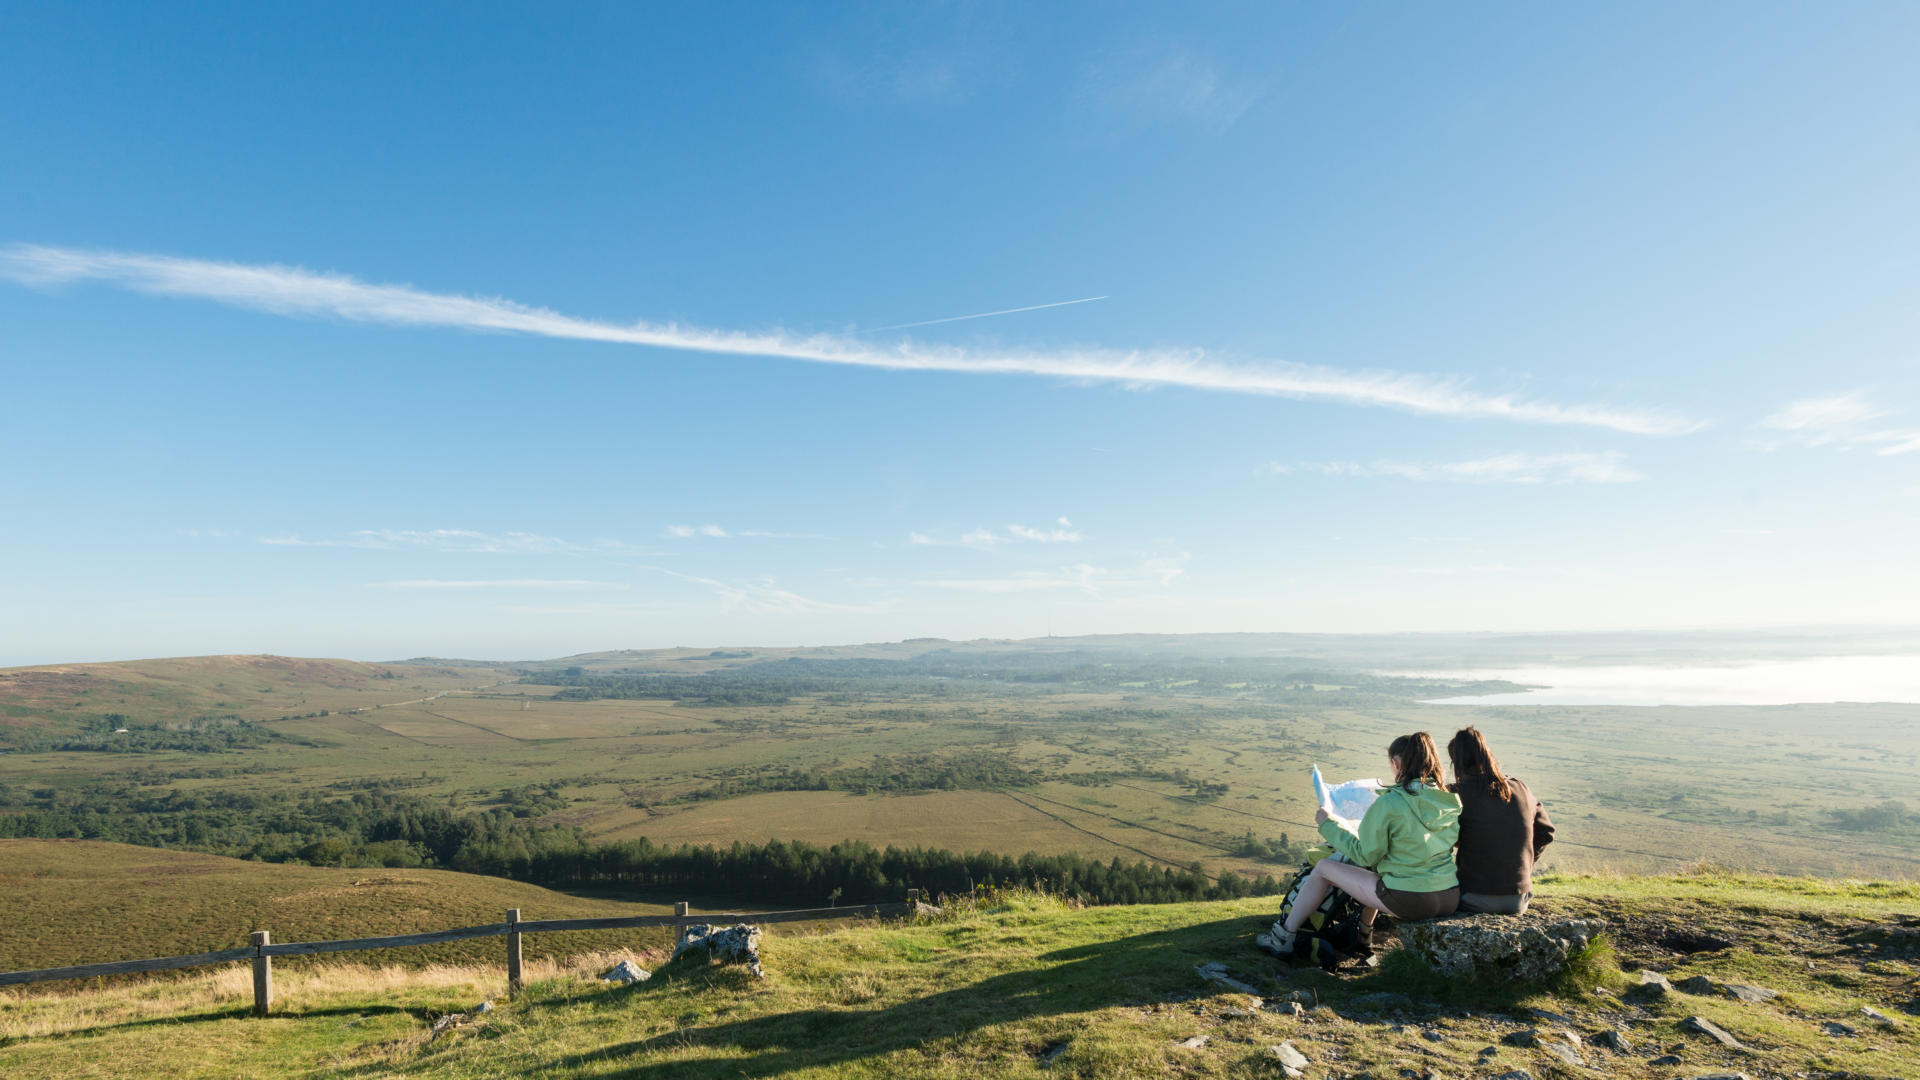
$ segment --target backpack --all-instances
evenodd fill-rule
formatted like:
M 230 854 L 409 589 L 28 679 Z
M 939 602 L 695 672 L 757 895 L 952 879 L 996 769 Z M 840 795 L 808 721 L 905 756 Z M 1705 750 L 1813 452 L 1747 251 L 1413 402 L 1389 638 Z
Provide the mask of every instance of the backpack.
M 1295 934 L 1292 959 L 1297 963 L 1313 963 L 1330 972 L 1349 959 L 1366 957 L 1372 955 L 1370 930 L 1361 923 L 1364 906 L 1339 888 L 1332 888 Z M 1300 892 L 1318 859 L 1314 858 L 1301 866 L 1286 888 L 1276 928 L 1282 926 L 1292 913 Z

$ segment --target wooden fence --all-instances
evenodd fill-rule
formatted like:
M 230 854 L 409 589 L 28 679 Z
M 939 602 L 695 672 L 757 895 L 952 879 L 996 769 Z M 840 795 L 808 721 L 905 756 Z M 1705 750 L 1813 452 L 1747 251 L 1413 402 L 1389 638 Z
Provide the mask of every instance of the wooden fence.
M 519 909 L 508 909 L 504 922 L 408 935 L 310 942 L 272 943 L 270 931 L 252 931 L 250 946 L 191 955 L 0 973 L 0 987 L 56 980 L 167 970 L 250 960 L 253 968 L 254 1015 L 265 1016 L 271 1012 L 273 1001 L 271 957 L 411 947 L 486 937 L 505 937 L 509 994 L 517 994 L 523 987 L 521 936 L 528 933 L 684 926 L 706 924 L 806 922 L 911 914 L 920 909 L 920 890 L 913 889 L 904 902 L 755 913 L 691 913 L 687 902 L 678 902 L 672 915 L 536 920 L 521 920 Z

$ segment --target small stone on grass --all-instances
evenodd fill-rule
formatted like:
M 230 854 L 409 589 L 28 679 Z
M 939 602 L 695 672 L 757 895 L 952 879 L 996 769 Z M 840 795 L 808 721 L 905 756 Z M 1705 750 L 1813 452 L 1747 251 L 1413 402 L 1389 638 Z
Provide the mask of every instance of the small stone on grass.
M 1744 1050 L 1747 1049 L 1740 1041 L 1728 1032 L 1702 1017 L 1694 1016 L 1685 1019 L 1682 1023 L 1683 1029 L 1707 1035 L 1722 1045 L 1733 1049 Z
M 1268 1049 L 1268 1054 L 1284 1066 L 1296 1069 L 1304 1069 L 1309 1063 L 1309 1059 L 1302 1053 L 1289 1041 L 1285 1041 Z
M 1502 1037 L 1501 1041 L 1504 1045 L 1530 1048 L 1542 1045 L 1541 1041 L 1537 1033 L 1531 1030 L 1522 1030 L 1511 1032 Z
M 1541 1047 L 1549 1054 L 1567 1064 L 1578 1067 L 1585 1067 L 1585 1062 L 1581 1055 L 1571 1046 L 1555 1043 L 1545 1045 Z
M 1590 1040 L 1595 1044 L 1616 1052 L 1626 1052 L 1631 1050 L 1631 1043 L 1625 1033 L 1617 1029 L 1608 1029 L 1595 1034 Z

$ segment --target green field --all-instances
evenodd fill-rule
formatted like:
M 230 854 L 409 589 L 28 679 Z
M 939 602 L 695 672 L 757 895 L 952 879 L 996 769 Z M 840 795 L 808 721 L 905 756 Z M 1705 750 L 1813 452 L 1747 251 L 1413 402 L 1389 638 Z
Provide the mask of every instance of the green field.
M 1657 871 L 1701 862 L 1776 872 L 1910 877 L 1920 862 L 1920 816 L 1865 823 L 1842 815 L 1888 802 L 1920 803 L 1920 707 L 1900 705 L 1676 708 L 1421 705 L 1407 689 L 1341 675 L 1337 658 L 1236 659 L 1233 643 L 1164 639 L 1145 652 L 1090 640 L 1037 643 L 920 643 L 810 650 L 676 650 L 600 654 L 538 664 L 481 666 L 439 661 L 385 664 L 261 657 L 218 657 L 0 671 L 0 789 L 0 814 L 87 810 L 109 794 L 158 822 L 172 799 L 204 803 L 268 793 L 333 801 L 376 786 L 459 809 L 506 808 L 526 824 L 575 826 L 590 838 L 648 838 L 656 843 L 842 839 L 1005 852 L 1075 852 L 1247 875 L 1284 872 L 1287 863 L 1250 854 L 1245 838 L 1302 840 L 1312 832 L 1306 770 L 1316 761 L 1333 777 L 1379 775 L 1385 742 L 1407 729 L 1447 734 L 1468 721 L 1484 729 L 1507 764 L 1547 801 L 1561 831 L 1544 864 L 1559 869 Z M 528 682 L 570 669 L 592 676 L 712 680 L 772 671 L 791 681 L 739 704 L 693 697 L 564 699 L 569 688 Z M 1023 771 L 1023 782 L 867 787 L 860 770 L 913 756 L 937 762 L 974 753 Z M 239 854 L 248 849 L 200 839 L 187 822 L 157 842 Z M 828 789 L 790 790 L 795 771 L 825 776 Z M 141 738 L 141 752 L 120 752 L 113 739 Z M 76 826 L 52 835 L 121 836 Z M 1305 682 L 1275 676 L 1295 665 Z
M 499 878 L 435 870 L 340 869 L 253 863 L 214 856 L 86 841 L 0 840 L 0 889 L 7 917 L 0 921 L 0 970 L 11 971 L 210 952 L 247 945 L 250 931 L 267 929 L 279 943 L 415 933 L 500 922 L 507 908 L 520 908 L 525 919 L 622 916 L 671 913 L 672 906 L 574 896 Z M 613 950 L 656 951 L 671 943 L 668 929 L 538 934 L 523 938 L 527 957 L 556 958 Z M 503 947 L 496 938 L 357 955 L 371 963 L 409 966 L 497 961 Z
M 1389 957 L 1374 974 L 1336 976 L 1278 965 L 1251 941 L 1272 917 L 1272 900 L 1084 908 L 1016 893 L 916 921 L 767 938 L 767 979 L 755 981 L 736 968 L 666 967 L 640 987 L 611 988 L 593 979 L 591 966 L 547 966 L 523 998 L 505 1003 L 499 967 L 447 967 L 403 976 L 348 964 L 315 965 L 278 978 L 279 1014 L 249 1019 L 246 966 L 170 982 L 0 993 L 0 1074 L 29 1080 L 99 1075 L 520 1078 L 885 1077 L 933 1078 L 1281 1076 L 1268 1050 L 1286 1039 L 1310 1058 L 1309 1076 L 1489 1076 L 1524 1068 L 1536 1076 L 1687 1077 L 1715 1074 L 1904 1077 L 1920 1073 L 1920 1032 L 1910 940 L 1920 912 L 1920 887 L 1710 875 L 1647 878 L 1577 877 L 1542 880 L 1539 909 L 1609 918 L 1619 965 L 1763 986 L 1780 996 L 1754 1003 L 1677 992 L 1653 1003 L 1634 1000 L 1602 949 L 1573 983 L 1523 992 L 1452 988 L 1437 998 L 1425 978 Z M 1269 1003 L 1298 990 L 1320 1005 L 1296 1017 L 1196 978 L 1195 964 L 1222 961 Z M 1503 1037 L 1527 1029 L 1580 1034 L 1590 1069 L 1570 1071 L 1541 1049 L 1506 1044 Z M 1749 1049 L 1726 1050 L 1681 1026 L 1697 1014 L 1735 1034 Z M 455 1011 L 475 1020 L 435 1040 L 432 1021 Z M 1629 1049 L 1602 1049 L 1591 1040 L 1601 1030 L 1625 1035 Z M 1370 1004 L 1364 994 L 1407 993 L 1403 1004 Z M 1855 1034 L 1834 1037 L 1821 1026 L 1843 1022 Z M 1875 1008 L 1898 1026 L 1881 1026 L 1861 1010 Z M 499 1006 L 483 1017 L 470 1015 L 482 999 Z

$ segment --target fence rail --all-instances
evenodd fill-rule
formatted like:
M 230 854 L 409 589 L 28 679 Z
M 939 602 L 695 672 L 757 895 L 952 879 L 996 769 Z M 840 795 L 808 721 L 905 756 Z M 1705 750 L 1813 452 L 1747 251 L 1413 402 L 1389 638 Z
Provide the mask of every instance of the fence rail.
M 694 914 L 686 902 L 678 902 L 672 915 L 540 920 L 520 920 L 520 909 L 508 909 L 505 922 L 406 935 L 323 941 L 273 943 L 269 931 L 253 931 L 249 946 L 198 954 L 0 973 L 0 987 L 49 981 L 196 967 L 246 960 L 253 962 L 255 1016 L 272 1012 L 271 957 L 411 947 L 487 937 L 506 937 L 509 993 L 517 993 L 523 986 L 521 936 L 528 933 L 684 926 L 717 923 L 756 923 L 811 922 L 850 918 L 876 918 L 913 913 L 920 909 L 920 891 L 915 889 L 904 902 L 752 913 L 727 912 Z

